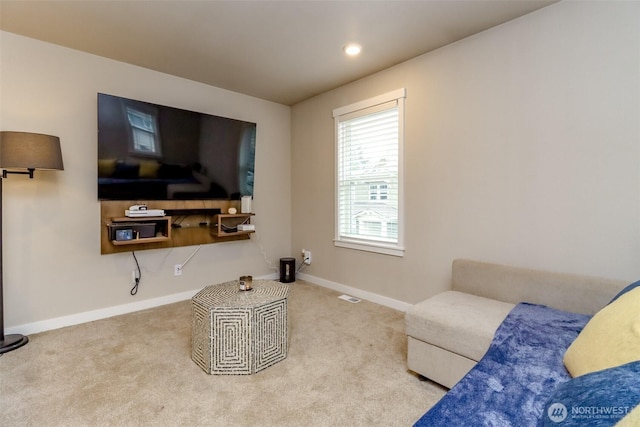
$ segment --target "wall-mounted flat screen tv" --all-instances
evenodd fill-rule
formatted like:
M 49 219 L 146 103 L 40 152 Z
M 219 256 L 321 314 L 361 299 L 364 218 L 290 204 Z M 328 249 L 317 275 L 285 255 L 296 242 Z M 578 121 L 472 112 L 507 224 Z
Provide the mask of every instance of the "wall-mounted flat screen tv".
M 185 110 L 99 93 L 98 102 L 98 200 L 161 200 L 238 199 L 242 196 L 253 196 L 255 156 L 256 124 L 248 122 Z

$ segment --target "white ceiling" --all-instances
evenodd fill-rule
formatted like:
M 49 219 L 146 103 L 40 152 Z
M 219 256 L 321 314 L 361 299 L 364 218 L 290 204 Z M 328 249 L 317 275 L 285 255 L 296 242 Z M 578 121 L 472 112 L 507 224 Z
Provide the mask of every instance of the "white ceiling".
M 284 104 L 290 105 L 531 12 L 555 2 L 555 0 L 505 0 L 343 1 L 233 1 L 155 0 L 31 1 L 0 0 L 0 29 L 22 35 Z M 357 58 L 347 58 L 341 48 L 351 41 L 361 43 L 364 52 Z

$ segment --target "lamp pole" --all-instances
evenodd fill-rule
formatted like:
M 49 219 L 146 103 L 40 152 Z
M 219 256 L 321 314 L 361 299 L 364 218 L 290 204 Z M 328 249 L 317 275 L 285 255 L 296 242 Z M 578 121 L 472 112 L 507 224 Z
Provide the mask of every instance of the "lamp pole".
M 0 354 L 2 354 L 16 349 L 23 346 L 28 343 L 28 337 L 20 334 L 13 334 L 5 335 L 4 330 L 4 311 L 3 288 L 3 263 L 2 248 L 3 244 L 2 225 L 2 212 L 3 208 L 2 197 L 2 186 L 4 179 L 2 178 L 7 176 L 6 175 L 3 170 L 3 177 L 0 178 Z

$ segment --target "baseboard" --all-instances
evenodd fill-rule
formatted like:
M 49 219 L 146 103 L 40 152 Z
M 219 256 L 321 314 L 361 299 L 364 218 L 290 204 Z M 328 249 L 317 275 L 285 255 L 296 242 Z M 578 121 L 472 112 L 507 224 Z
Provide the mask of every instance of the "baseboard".
M 17 334 L 28 335 L 46 331 L 98 320 L 120 315 L 134 312 L 191 299 L 200 289 L 197 289 L 174 294 L 135 302 L 71 315 L 5 328 L 5 334 Z M 267 279 L 274 280 L 275 275 L 260 277 L 255 279 Z
M 191 299 L 200 289 L 160 297 L 76 314 L 5 328 L 5 334 L 19 334 L 28 335 L 93 321 L 147 309 Z M 411 306 L 410 304 L 379 295 L 303 273 L 298 273 L 297 277 L 308 282 L 369 301 L 404 312 Z M 278 280 L 278 274 L 260 276 L 260 279 Z
M 397 300 L 377 294 L 324 279 L 320 278 L 304 273 L 299 273 L 295 276 L 314 284 L 366 300 L 381 305 L 404 312 L 406 312 L 412 305 L 408 303 Z
M 27 335 L 74 325 L 93 321 L 138 311 L 186 300 L 190 299 L 198 290 L 193 290 L 176 294 L 115 306 L 105 308 L 41 321 L 20 325 L 15 327 L 11 327 L 4 329 L 6 334 L 18 333 Z

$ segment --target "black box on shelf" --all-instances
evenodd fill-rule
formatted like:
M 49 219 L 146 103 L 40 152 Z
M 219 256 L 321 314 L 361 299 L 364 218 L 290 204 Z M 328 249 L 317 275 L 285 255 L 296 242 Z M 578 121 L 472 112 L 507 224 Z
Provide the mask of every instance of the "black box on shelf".
M 156 223 L 151 222 L 149 223 L 139 223 L 127 222 L 129 223 L 115 224 L 109 224 L 109 232 L 110 240 L 115 241 L 120 241 L 156 237 Z
M 134 223 L 129 225 L 134 231 L 138 238 L 148 238 L 155 237 L 156 233 L 156 223 Z

